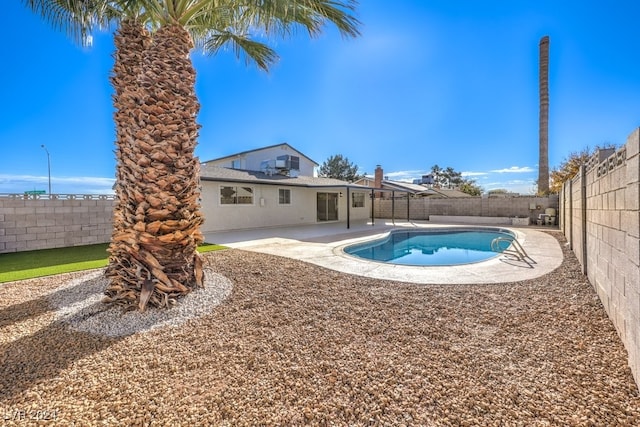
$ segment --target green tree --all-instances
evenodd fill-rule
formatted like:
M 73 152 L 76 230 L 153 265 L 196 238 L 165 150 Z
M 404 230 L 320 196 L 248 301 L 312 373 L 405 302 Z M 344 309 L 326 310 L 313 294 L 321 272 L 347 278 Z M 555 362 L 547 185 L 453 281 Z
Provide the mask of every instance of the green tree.
M 592 150 L 588 147 L 585 148 L 578 152 L 572 152 L 557 166 L 552 169 L 550 175 L 550 192 L 556 194 L 560 192 L 564 183 L 572 178 L 578 173 L 580 166 L 584 165 L 594 155 L 602 150 L 609 152 L 615 151 L 616 147 L 614 144 L 606 144 L 601 147 L 597 146 Z
M 200 211 L 198 187 L 199 163 L 194 154 L 199 126 L 195 120 L 200 107 L 194 88 L 195 74 L 189 54 L 195 46 L 213 55 L 228 45 L 238 56 L 266 71 L 279 57 L 266 43 L 271 39 L 289 36 L 298 28 L 305 29 L 310 36 L 318 36 L 327 23 L 334 24 L 343 36 L 358 36 L 358 20 L 352 16 L 356 3 L 352 0 L 284 0 L 280 1 L 228 0 L 23 0 L 25 4 L 58 27 L 63 28 L 76 39 L 85 40 L 94 28 L 113 21 L 120 24 L 116 37 L 116 57 L 113 76 L 116 131 L 116 192 L 117 200 L 110 254 L 108 300 L 125 305 L 137 305 L 142 310 L 149 304 L 168 307 L 179 297 L 202 285 L 202 266 L 196 248 L 203 239 L 200 229 L 203 218 Z
M 431 169 L 431 173 L 433 176 L 435 186 L 443 188 L 452 188 L 457 187 L 463 183 L 462 173 L 456 171 L 451 167 L 447 167 L 443 169 L 436 164 Z
M 436 187 L 442 187 L 446 181 L 446 179 L 443 174 L 445 171 L 436 164 L 431 167 L 431 173 L 433 177 L 433 185 Z
M 478 186 L 475 182 L 474 180 L 463 180 L 459 187 L 459 190 L 467 194 L 474 196 L 480 196 L 483 192 L 483 191 L 482 187 Z
M 482 194 L 483 190 L 480 186 L 476 185 L 475 180 L 466 179 L 462 177 L 462 173 L 455 170 L 451 167 L 442 168 L 436 164 L 431 167 L 431 174 L 433 177 L 433 185 L 442 188 L 456 188 L 463 192 L 474 196 Z
M 347 158 L 339 154 L 335 155 L 331 156 L 321 165 L 318 172 L 319 176 L 333 178 L 343 180 L 349 182 L 353 182 L 364 177 L 364 175 L 358 173 L 358 166 L 349 161 Z

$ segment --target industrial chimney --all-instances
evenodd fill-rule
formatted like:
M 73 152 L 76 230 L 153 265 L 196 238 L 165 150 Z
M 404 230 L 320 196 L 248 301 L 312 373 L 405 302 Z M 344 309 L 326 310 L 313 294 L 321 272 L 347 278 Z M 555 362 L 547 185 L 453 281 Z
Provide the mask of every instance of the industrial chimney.
M 549 174 L 548 151 L 548 125 L 549 103 L 549 83 L 548 79 L 549 59 L 549 37 L 545 36 L 541 38 L 539 45 L 539 96 L 540 100 L 539 121 L 539 165 L 538 188 L 538 194 L 544 196 L 549 195 Z

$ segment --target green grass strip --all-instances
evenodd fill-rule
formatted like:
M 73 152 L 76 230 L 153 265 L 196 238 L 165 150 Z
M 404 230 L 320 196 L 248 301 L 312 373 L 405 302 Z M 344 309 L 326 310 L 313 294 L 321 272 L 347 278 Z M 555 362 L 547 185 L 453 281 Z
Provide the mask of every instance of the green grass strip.
M 90 245 L 10 253 L 0 254 L 0 283 L 71 272 L 105 267 L 108 263 L 107 243 Z M 208 252 L 226 248 L 219 245 L 205 243 L 197 248 L 200 253 Z

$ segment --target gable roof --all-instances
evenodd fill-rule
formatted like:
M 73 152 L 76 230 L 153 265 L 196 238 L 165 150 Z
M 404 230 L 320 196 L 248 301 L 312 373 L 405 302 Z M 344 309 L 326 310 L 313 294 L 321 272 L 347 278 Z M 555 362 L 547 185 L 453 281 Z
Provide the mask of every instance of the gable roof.
M 431 190 L 435 193 L 439 194 L 443 197 L 451 198 L 470 197 L 475 197 L 469 194 L 468 194 L 456 189 L 440 188 L 431 188 Z
M 415 194 L 421 194 L 428 191 L 428 189 L 422 185 L 399 181 L 383 180 L 382 185 L 383 188 L 388 187 L 396 189 L 408 191 Z
M 230 182 L 241 183 L 249 183 L 273 185 L 280 185 L 304 187 L 314 187 L 318 188 L 327 187 L 348 187 L 354 189 L 360 189 L 370 191 L 372 188 L 353 184 L 340 180 L 331 178 L 304 176 L 293 177 L 276 174 L 267 174 L 263 172 L 235 169 L 209 165 L 203 169 L 200 179 L 204 181 Z
M 420 184 L 415 184 L 403 181 L 381 180 L 382 188 L 375 190 L 378 191 L 384 190 L 391 191 L 401 191 L 413 194 L 417 196 L 430 197 L 452 198 L 469 197 L 474 197 L 457 189 L 438 188 L 436 187 L 430 187 Z M 375 178 L 367 176 L 354 182 L 354 184 L 367 186 L 367 182 L 369 188 L 376 188 L 371 185 L 374 183 Z
M 201 163 L 215 162 L 227 159 L 245 155 L 251 153 L 257 152 L 273 148 L 285 146 L 301 155 L 303 157 L 310 161 L 315 165 L 318 166 L 319 164 L 313 160 L 296 149 L 286 142 L 282 142 L 284 143 L 280 143 L 241 152 L 217 158 L 208 160 Z

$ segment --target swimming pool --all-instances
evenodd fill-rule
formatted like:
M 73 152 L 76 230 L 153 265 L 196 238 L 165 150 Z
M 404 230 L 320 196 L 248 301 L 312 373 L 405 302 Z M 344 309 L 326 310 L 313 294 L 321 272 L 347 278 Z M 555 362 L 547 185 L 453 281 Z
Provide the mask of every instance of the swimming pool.
M 447 266 L 474 263 L 487 260 L 497 256 L 510 245 L 511 241 L 515 239 L 515 234 L 508 229 L 484 227 L 480 228 L 476 227 L 462 228 L 442 228 L 426 230 L 393 230 L 387 236 L 378 239 L 351 245 L 344 248 L 344 252 L 350 255 L 364 259 L 394 264 L 420 266 Z M 492 250 L 492 243 L 496 239 L 500 239 L 494 243 Z

